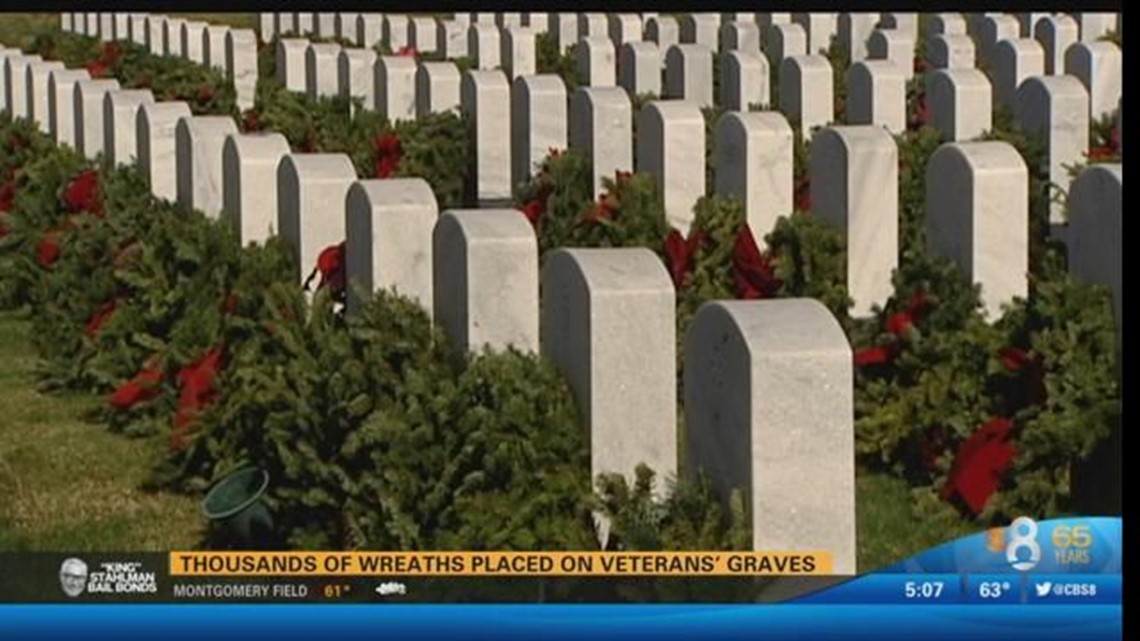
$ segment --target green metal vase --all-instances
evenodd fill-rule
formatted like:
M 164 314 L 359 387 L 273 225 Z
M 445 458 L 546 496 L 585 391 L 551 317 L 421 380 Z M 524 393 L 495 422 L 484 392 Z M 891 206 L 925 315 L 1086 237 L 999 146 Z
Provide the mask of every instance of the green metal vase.
M 267 472 L 258 468 L 251 467 L 235 471 L 221 480 L 207 493 L 201 504 L 203 514 L 220 528 L 226 539 L 242 549 L 254 549 L 265 546 L 271 539 L 273 530 L 272 517 L 267 507 L 261 499 L 268 487 L 269 477 Z

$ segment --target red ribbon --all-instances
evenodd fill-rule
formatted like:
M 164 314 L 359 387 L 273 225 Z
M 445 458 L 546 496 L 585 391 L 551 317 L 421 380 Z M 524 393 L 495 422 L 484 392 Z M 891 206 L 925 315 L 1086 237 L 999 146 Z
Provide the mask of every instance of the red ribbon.
M 1013 424 L 1011 420 L 999 417 L 991 419 L 974 432 L 960 447 L 955 458 L 948 480 L 941 493 L 943 499 L 959 498 L 972 514 L 979 514 L 1000 483 L 1002 477 L 1012 464 L 1017 452 L 1011 441 Z

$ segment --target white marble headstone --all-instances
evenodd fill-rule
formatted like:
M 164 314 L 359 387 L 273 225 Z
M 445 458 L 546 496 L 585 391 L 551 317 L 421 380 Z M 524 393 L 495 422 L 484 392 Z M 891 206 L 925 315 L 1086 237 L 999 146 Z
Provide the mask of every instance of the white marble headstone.
M 451 110 L 459 111 L 460 103 L 460 74 L 455 64 L 450 62 L 421 62 L 416 71 L 416 111 L 417 117 L 422 117 L 428 114 L 445 112 Z
M 203 64 L 214 68 L 225 74 L 227 73 L 225 50 L 225 45 L 229 27 L 222 25 L 206 25 L 202 33 L 201 44 L 203 59 Z
M 1077 23 L 1071 16 L 1061 14 L 1040 19 L 1036 24 L 1033 36 L 1042 46 L 1045 52 L 1045 73 L 1051 75 L 1064 75 L 1064 66 L 1065 54 L 1069 47 L 1079 41 L 1079 28 Z
M 277 233 L 278 211 L 277 169 L 282 158 L 290 152 L 289 144 L 283 135 L 276 133 L 263 133 L 241 134 L 235 133 L 227 136 L 222 150 L 223 180 L 223 216 L 229 221 L 241 244 L 264 243 Z
M 721 25 L 720 30 L 720 45 L 722 54 L 734 51 L 740 51 L 759 55 L 761 51 L 761 40 L 759 27 L 753 22 L 728 22 Z
M 715 132 L 715 181 L 716 193 L 734 197 L 742 202 L 748 224 L 758 243 L 774 228 L 778 218 L 792 213 L 794 205 L 793 193 L 793 132 L 785 117 L 777 111 L 757 112 L 729 112 L 720 117 Z
M 432 238 L 433 318 L 461 353 L 482 351 L 484 347 L 501 350 L 511 346 L 523 352 L 537 352 L 539 347 L 538 250 L 533 228 L 523 213 L 514 209 L 446 210 L 437 221 Z
M 28 117 L 28 86 L 27 79 L 30 64 L 44 62 L 39 55 L 20 55 L 5 56 L 4 65 L 4 82 L 8 109 L 13 119 Z
M 825 306 L 812 298 L 750 301 L 712 301 L 699 308 L 684 342 L 684 399 L 687 471 L 690 479 L 703 472 L 726 509 L 732 492 L 742 491 L 751 525 L 753 550 L 823 550 L 831 553 L 833 575 L 856 574 L 855 450 L 853 356 L 843 329 Z
M 262 12 L 258 14 L 257 34 L 262 42 L 270 42 L 277 34 L 278 14 L 271 12 Z
M 258 77 L 258 44 L 257 37 L 251 29 L 232 29 L 227 32 L 225 42 L 225 63 L 228 77 L 232 82 L 235 88 L 237 107 L 243 111 L 253 108 L 255 102 Z
M 913 62 L 915 45 L 913 39 L 904 32 L 892 30 L 876 29 L 871 34 L 867 42 L 867 60 L 886 60 L 895 64 L 908 80 L 914 76 L 914 67 Z
M 619 87 L 580 87 L 572 94 L 570 109 L 570 148 L 579 149 L 591 159 L 595 197 L 601 193 L 603 177 L 613 179 L 616 171 L 633 171 L 632 126 L 632 107 L 627 92 Z
M 1123 175 L 1122 164 L 1096 164 L 1085 168 L 1074 182 L 1069 194 L 1069 211 L 1068 244 L 1069 270 L 1077 278 L 1086 283 L 1108 287 L 1112 295 L 1118 341 L 1123 331 L 1122 309 L 1123 305 L 1122 287 L 1123 273 L 1123 210 L 1122 203 Z
M 409 17 L 403 14 L 385 14 L 383 22 L 383 38 L 388 44 L 389 48 L 393 53 L 397 53 L 401 49 L 409 45 L 407 37 L 408 29 L 407 25 Z
M 308 46 L 305 56 L 305 79 L 306 93 L 310 99 L 335 97 L 338 92 L 338 60 L 341 49 L 341 45 L 333 43 L 313 43 Z
M 877 125 L 885 128 L 893 134 L 902 134 L 906 129 L 907 124 L 906 111 L 906 75 L 900 65 L 887 60 L 867 60 L 853 63 L 847 73 L 847 97 L 846 116 L 848 125 Z
M 374 67 L 374 94 L 376 111 L 390 120 L 414 120 L 416 116 L 416 63 L 413 58 L 405 56 L 380 56 L 375 59 Z
M 975 47 L 973 39 L 967 35 L 936 35 L 927 39 L 926 46 L 926 61 L 930 70 L 945 69 L 973 69 L 975 65 Z
M 592 478 L 604 473 L 623 474 L 632 484 L 638 464 L 646 464 L 663 480 L 677 473 L 675 293 L 673 283 L 661 260 L 647 248 L 558 249 L 545 258 L 542 269 L 541 352 L 564 376 L 574 396 L 588 436 Z M 664 482 L 656 488 L 659 498 L 666 495 Z
M 300 92 L 306 91 L 306 57 L 308 48 L 310 44 L 308 40 L 299 38 L 284 38 L 278 40 L 275 53 L 276 61 L 275 68 L 278 81 L 289 91 Z
M 521 76 L 515 79 L 512 86 L 511 130 L 512 184 L 517 185 L 528 180 L 552 149 L 567 149 L 568 123 L 568 103 L 565 85 L 557 74 L 537 75 Z
M 792 23 L 797 24 L 803 29 L 805 38 L 806 54 L 814 55 L 828 52 L 832 39 L 838 35 L 838 16 L 834 13 L 792 13 Z M 785 53 L 784 58 L 793 55 L 801 55 L 798 53 Z
M 780 109 L 793 123 L 800 125 L 804 140 L 811 139 L 813 128 L 827 125 L 834 119 L 834 102 L 832 68 L 827 58 L 819 55 L 785 57 L 779 69 L 780 92 L 779 90 Z
M 149 183 L 151 192 L 156 198 L 175 202 L 177 196 L 177 174 L 176 131 L 177 123 L 184 118 L 191 118 L 191 112 L 187 103 L 174 101 L 142 103 L 138 111 L 136 123 L 136 134 L 138 165 Z
M 855 13 L 847 12 L 839 14 L 837 30 L 837 39 L 839 44 L 847 54 L 852 63 L 869 58 L 868 42 L 879 20 L 878 14 L 872 13 Z
M 1016 90 L 1029 77 L 1045 75 L 1045 51 L 1036 40 L 1022 38 L 1002 40 L 995 45 L 992 59 L 995 101 L 1011 109 L 1015 106 Z
M 74 105 L 74 86 L 76 82 L 90 79 L 88 72 L 84 70 L 57 69 L 51 72 L 49 79 L 48 102 L 49 131 L 57 145 L 66 145 L 76 148 Z
M 670 47 L 666 54 L 666 67 L 664 93 L 666 97 L 690 101 L 703 108 L 714 106 L 713 59 L 712 50 L 703 44 L 679 44 Z
M 784 59 L 795 56 L 807 55 L 808 49 L 806 32 L 802 25 L 795 23 L 778 23 L 771 26 L 766 33 L 766 52 L 770 63 L 778 67 Z
M 354 166 L 346 154 L 327 153 L 323 154 L 286 154 L 277 166 L 277 231 L 291 249 L 297 261 L 296 281 L 303 284 L 317 264 L 320 251 L 346 241 L 346 200 L 349 189 L 357 179 Z
M 898 148 L 891 133 L 874 124 L 825 128 L 817 132 L 810 147 L 810 165 L 812 214 L 845 235 L 847 259 L 846 269 L 847 291 L 853 302 L 851 313 L 855 317 L 870 316 L 874 305 L 883 306 L 893 293 L 892 274 L 898 264 L 899 247 L 898 242 L 899 214 L 898 195 Z
M 1077 78 L 1067 75 L 1031 77 L 1021 84 L 1017 92 L 1015 106 L 1015 117 L 1020 128 L 1029 135 L 1041 137 L 1045 143 L 1049 165 L 1049 182 L 1067 193 L 1070 180 L 1067 167 L 1083 163 L 1088 148 L 1089 116 L 1089 94 Z M 1050 222 L 1056 224 L 1064 223 L 1064 203 L 1050 198 Z M 1038 25 L 1045 24 L 1043 19 Z
M 680 43 L 680 31 L 676 18 L 668 15 L 664 16 L 656 16 L 646 19 L 644 35 L 645 39 L 656 44 L 660 52 L 665 52 L 672 46 Z M 664 55 L 661 55 L 661 65 L 664 66 Z
M 937 13 L 930 16 L 927 25 L 926 35 L 928 40 L 934 36 L 939 35 L 951 36 L 952 35 L 967 35 L 967 25 L 966 21 L 960 13 Z
M 511 175 L 511 95 L 510 84 L 501 70 L 484 71 L 470 70 L 463 75 L 461 82 L 461 108 L 467 119 L 470 139 L 469 152 L 471 170 L 467 176 L 467 193 L 469 200 L 484 203 L 493 203 L 510 199 L 512 194 Z
M 697 44 L 705 46 L 711 51 L 718 50 L 718 35 L 720 24 L 720 16 L 715 13 L 687 13 L 680 15 L 679 22 L 680 32 L 680 42 L 684 44 Z
M 577 43 L 576 56 L 576 64 L 578 73 L 585 85 L 593 87 L 607 87 L 616 85 L 616 63 L 614 46 L 609 37 L 586 37 Z
M 371 48 L 381 42 L 383 38 L 383 18 L 382 14 L 369 13 L 360 13 L 356 19 L 356 33 L 355 40 L 358 45 L 367 48 Z
M 618 49 L 628 42 L 641 42 L 643 30 L 642 18 L 637 13 L 614 13 L 609 15 L 608 34 L 615 48 Z
M 419 303 L 430 317 L 433 311 L 433 232 L 439 216 L 438 205 L 429 184 L 423 178 L 393 178 L 380 180 L 359 180 L 350 187 L 346 199 L 346 229 L 345 265 L 348 284 L 347 310 L 355 314 L 367 301 L 366 296 L 379 289 L 390 289 Z
M 537 67 L 535 32 L 526 27 L 502 27 L 500 35 L 500 43 L 501 47 L 500 58 L 502 68 L 510 81 L 521 76 L 534 75 Z
M 338 91 L 341 96 L 360 100 L 364 109 L 370 109 L 375 107 L 374 88 L 374 67 L 376 59 L 376 51 L 371 48 L 342 48 L 338 58 Z
M 761 53 L 750 53 L 742 51 L 732 51 L 722 55 L 720 66 L 721 72 L 720 89 L 721 93 L 719 106 L 731 111 L 747 111 L 753 105 L 769 106 L 770 102 L 770 72 L 767 58 Z
M 992 129 L 992 87 L 986 75 L 978 69 L 935 70 L 926 75 L 926 103 L 930 113 L 930 124 L 941 133 L 943 139 L 953 142 L 969 141 Z
M 468 55 L 474 62 L 474 68 L 481 70 L 492 70 L 501 67 L 501 48 L 499 27 L 489 24 L 472 24 L 468 29 Z
M 1112 42 L 1099 41 L 1090 43 L 1083 42 L 1072 45 L 1066 52 L 1065 65 L 1065 73 L 1079 78 L 1089 92 L 1090 100 L 1090 116 L 1094 121 L 1109 116 L 1116 110 L 1122 91 L 1122 50 Z
M 550 31 L 558 47 L 560 54 L 565 54 L 571 46 L 577 42 L 578 36 L 578 18 L 576 14 L 568 13 L 550 13 L 548 21 Z
M 137 118 L 141 104 L 154 102 L 154 97 L 150 90 L 122 90 L 107 92 L 104 97 L 104 149 L 109 161 L 120 166 L 133 165 L 137 160 Z
M 1002 305 L 1027 294 L 1029 209 L 1028 170 L 1021 156 L 1012 145 L 999 141 L 945 143 L 931 156 L 926 168 L 926 228 L 928 249 L 932 254 L 948 258 L 957 264 L 965 278 L 980 286 L 984 313 L 991 319 L 999 318 Z
M 655 178 L 659 192 L 662 196 L 666 219 L 669 225 L 687 235 L 693 216 L 693 208 L 699 198 L 705 195 L 705 122 L 698 103 L 682 100 L 660 100 L 647 103 L 638 114 L 636 166 L 638 172 L 648 173 Z
M 419 16 L 408 19 L 407 45 L 419 53 L 434 53 L 439 50 L 439 38 L 435 19 L 427 16 Z
M 617 82 L 632 96 L 650 94 L 661 95 L 661 55 L 657 45 L 652 42 L 629 42 L 622 45 L 618 52 L 618 69 Z
M 208 25 L 204 22 L 192 21 L 183 21 L 180 26 L 180 35 L 181 41 L 180 50 L 182 56 L 193 62 L 201 64 L 204 62 L 204 54 L 202 40 L 203 33 Z
M 118 80 L 102 79 L 76 81 L 73 88 L 73 110 L 75 122 L 76 150 L 92 161 L 100 154 L 104 152 L 105 126 L 103 105 L 104 95 L 110 91 L 117 91 L 121 89 Z
M 43 61 L 29 63 L 25 69 L 25 87 L 27 103 L 27 116 L 30 121 L 35 122 L 41 131 L 45 133 L 50 133 L 50 121 L 48 97 L 50 76 L 54 72 L 65 68 L 62 62 L 56 61 Z
M 233 118 L 226 116 L 191 116 L 180 119 L 175 128 L 175 140 L 177 201 L 180 205 L 200 211 L 210 218 L 217 218 L 221 212 L 223 201 L 223 173 L 222 150 L 227 136 L 238 132 Z
M 437 21 L 437 40 L 440 51 L 446 59 L 454 59 L 468 56 L 468 45 L 467 36 L 469 25 L 461 24 L 455 21 Z

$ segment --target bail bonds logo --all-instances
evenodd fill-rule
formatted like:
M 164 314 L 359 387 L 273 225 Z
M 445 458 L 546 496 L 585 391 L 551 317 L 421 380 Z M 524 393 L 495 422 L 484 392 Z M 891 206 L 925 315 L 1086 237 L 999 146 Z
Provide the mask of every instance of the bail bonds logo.
M 143 571 L 141 562 L 134 561 L 126 562 L 104 562 L 99 564 L 100 571 L 89 572 L 87 564 L 83 560 L 73 557 L 65 560 L 60 566 L 60 579 L 63 592 L 70 597 L 77 597 L 85 591 L 91 594 L 153 594 L 157 592 L 156 572 Z

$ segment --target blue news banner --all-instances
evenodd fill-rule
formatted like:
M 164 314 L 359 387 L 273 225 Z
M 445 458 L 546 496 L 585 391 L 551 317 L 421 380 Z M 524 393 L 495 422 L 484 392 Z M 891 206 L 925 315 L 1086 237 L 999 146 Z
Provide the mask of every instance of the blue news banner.
M 53 605 L 0 605 L 0 639 L 160 639 L 172 641 L 241 636 L 283 640 L 325 638 L 335 634 L 344 639 L 564 639 L 637 638 L 657 641 L 677 639 L 863 639 L 923 641 L 966 639 L 1100 640 L 1122 638 L 1121 520 L 1113 518 L 1074 518 L 1035 522 L 1024 517 L 1007 526 L 944 544 L 873 574 L 862 576 L 820 591 L 775 604 L 520 605 L 292 604 L 123 605 L 119 604 Z

